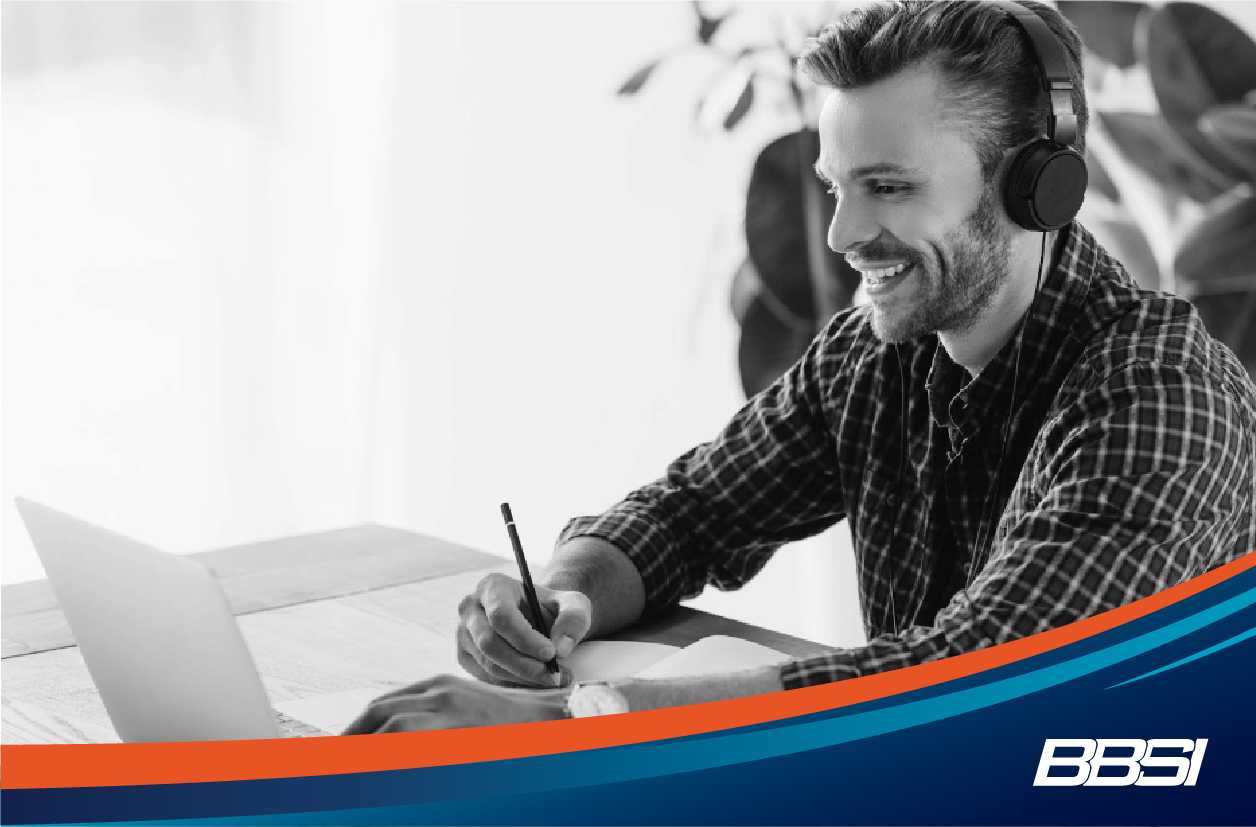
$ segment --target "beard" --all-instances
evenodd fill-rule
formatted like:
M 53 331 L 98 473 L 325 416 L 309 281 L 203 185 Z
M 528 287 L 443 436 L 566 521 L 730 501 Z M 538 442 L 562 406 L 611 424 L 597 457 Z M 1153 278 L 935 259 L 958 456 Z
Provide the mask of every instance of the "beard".
M 908 260 L 913 266 L 914 290 L 906 306 L 879 307 L 873 300 L 872 329 L 877 338 L 888 343 L 901 343 L 939 332 L 963 332 L 971 328 L 989 308 L 1000 289 L 1010 277 L 1010 235 L 999 223 L 1001 205 L 995 187 L 986 185 L 978 204 L 957 228 L 944 235 L 940 242 L 932 245 L 935 255 L 928 261 L 917 251 L 906 247 L 897 249 L 887 246 L 871 245 L 866 257 L 881 260 Z

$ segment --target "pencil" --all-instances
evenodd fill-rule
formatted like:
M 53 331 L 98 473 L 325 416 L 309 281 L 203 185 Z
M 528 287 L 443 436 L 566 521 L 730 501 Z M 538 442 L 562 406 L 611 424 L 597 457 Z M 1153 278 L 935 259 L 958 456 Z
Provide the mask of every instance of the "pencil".
M 519 568 L 524 589 L 534 620 L 534 626 L 542 634 L 548 638 L 550 633 L 546 620 L 541 610 L 535 589 L 517 531 L 512 513 L 508 503 L 501 503 L 501 510 L 512 545 L 517 564 Z M 551 673 L 559 674 L 561 670 L 555 656 L 548 661 L 546 665 Z

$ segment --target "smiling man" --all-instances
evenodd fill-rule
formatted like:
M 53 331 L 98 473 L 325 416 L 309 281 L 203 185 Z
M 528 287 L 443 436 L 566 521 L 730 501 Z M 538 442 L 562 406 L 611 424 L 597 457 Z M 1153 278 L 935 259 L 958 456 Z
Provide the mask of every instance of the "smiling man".
M 682 455 L 657 479 L 603 514 L 569 523 L 538 590 L 553 629 L 549 640 L 530 628 L 519 583 L 490 575 L 460 604 L 459 661 L 478 681 L 444 677 L 379 698 L 350 729 L 351 733 L 482 725 L 662 707 L 778 691 L 890 670 L 988 647 L 1089 617 L 1167 588 L 1256 549 L 1256 389 L 1231 352 L 1207 334 L 1190 304 L 1170 296 L 1144 291 L 1067 212 L 1055 230 L 1035 231 L 1015 183 L 1025 147 L 1059 129 L 1082 151 L 1087 119 L 1076 34 L 1053 8 L 1026 3 L 1050 27 L 1057 66 L 1066 66 L 1073 92 L 1049 98 L 1029 31 L 1006 5 L 968 2 L 878 3 L 858 9 L 826 28 L 801 56 L 802 69 L 829 91 L 820 118 L 821 153 L 815 168 L 838 198 L 827 241 L 862 273 L 869 303 L 837 315 L 784 377 L 749 402 L 714 439 Z M 868 645 L 722 677 L 554 688 L 544 663 L 584 639 L 616 631 L 712 586 L 735 589 L 756 574 L 782 544 L 814 535 L 845 518 L 851 525 Z
M 977 129 L 958 123 L 939 129 L 956 105 L 938 59 L 928 58 L 870 86 L 844 89 L 828 98 L 820 117 L 821 155 L 815 169 L 837 198 L 838 205 L 830 228 L 828 243 L 860 271 L 872 311 L 870 321 L 873 334 L 883 342 L 900 343 L 939 333 L 950 356 L 975 374 L 992 358 L 1030 304 L 1039 260 L 1039 236 L 1020 232 L 1013 256 L 1012 233 L 1002 209 L 996 183 L 983 175 L 973 144 Z

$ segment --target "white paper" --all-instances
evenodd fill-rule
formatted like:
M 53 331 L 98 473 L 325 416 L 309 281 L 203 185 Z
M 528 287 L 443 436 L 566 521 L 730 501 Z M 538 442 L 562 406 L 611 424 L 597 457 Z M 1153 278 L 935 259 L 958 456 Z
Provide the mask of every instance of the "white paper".
M 559 659 L 561 664 L 572 669 L 575 682 L 607 681 L 631 677 L 651 679 L 698 676 L 739 671 L 783 662 L 791 657 L 771 648 L 737 638 L 714 634 L 682 649 L 665 644 L 617 641 L 590 641 L 580 644 L 568 658 Z M 371 700 L 399 687 L 394 686 L 352 690 L 277 703 L 275 709 L 297 720 L 332 734 L 339 734 L 362 713 Z
M 790 659 L 788 655 L 759 644 L 723 635 L 714 635 L 705 638 L 637 673 L 637 678 L 652 679 L 699 676 L 739 671 L 757 667 L 777 664 Z
M 318 728 L 330 734 L 338 735 L 361 714 L 372 700 L 399 687 L 378 687 L 367 689 L 358 689 L 282 702 L 273 705 L 276 710 L 298 721 Z
M 678 647 L 656 643 L 593 640 L 580 643 L 568 658 L 559 658 L 559 664 L 573 670 L 573 681 L 582 683 L 610 681 L 632 676 L 679 651 Z

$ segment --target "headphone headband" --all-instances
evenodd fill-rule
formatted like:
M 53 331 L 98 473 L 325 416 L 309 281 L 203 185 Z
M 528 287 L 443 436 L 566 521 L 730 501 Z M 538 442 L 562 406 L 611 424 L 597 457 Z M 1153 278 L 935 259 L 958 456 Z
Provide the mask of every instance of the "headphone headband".
M 1007 12 L 1029 37 L 1033 53 L 1038 66 L 1042 86 L 1049 96 L 1052 112 L 1049 119 L 1048 134 L 1051 140 L 1064 145 L 1072 145 L 1078 136 L 1077 119 L 1072 106 L 1073 85 L 1069 72 L 1063 48 L 1054 34 L 1043 20 L 1031 10 L 1011 0 L 986 0 Z

